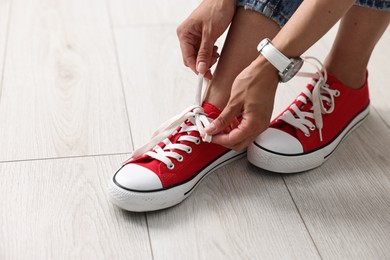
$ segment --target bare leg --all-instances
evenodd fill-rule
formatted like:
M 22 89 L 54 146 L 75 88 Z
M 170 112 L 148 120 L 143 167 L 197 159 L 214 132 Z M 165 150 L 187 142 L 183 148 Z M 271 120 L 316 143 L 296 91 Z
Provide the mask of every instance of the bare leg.
M 279 32 L 280 28 L 275 22 L 267 18 L 263 15 L 257 12 L 245 9 L 240 7 L 237 11 L 233 20 L 219 61 L 212 80 L 206 94 L 205 99 L 221 109 L 225 107 L 229 99 L 232 84 L 237 75 L 253 61 L 258 55 L 256 48 L 258 43 L 265 38 L 272 38 Z
M 365 82 L 365 73 L 370 56 L 377 42 L 389 24 L 390 18 L 390 12 L 378 11 L 362 7 L 354 6 L 348 12 L 341 21 L 340 27 L 337 36 L 330 52 L 326 59 L 325 64 L 329 72 L 348 86 L 358 88 Z M 254 11 L 239 8 L 236 13 L 234 18 L 212 81 L 206 93 L 205 99 L 220 108 L 224 108 L 229 100 L 230 92 L 232 84 L 236 76 L 255 59 L 258 55 L 256 48 L 257 44 L 264 38 L 272 38 L 279 32 L 280 28 L 276 23 L 261 14 Z
M 378 11 L 361 7 L 353 6 L 342 19 L 340 25 L 337 35 L 331 50 L 325 62 L 325 66 L 330 73 L 340 80 L 347 86 L 354 88 L 358 88 L 364 85 L 366 69 L 372 52 L 376 44 L 386 29 L 390 21 L 390 12 L 382 11 Z

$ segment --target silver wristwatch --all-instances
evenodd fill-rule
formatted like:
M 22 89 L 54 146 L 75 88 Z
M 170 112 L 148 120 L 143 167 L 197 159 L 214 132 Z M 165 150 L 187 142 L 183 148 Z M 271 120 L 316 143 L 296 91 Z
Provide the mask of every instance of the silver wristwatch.
M 300 57 L 296 58 L 289 58 L 284 55 L 277 49 L 276 49 L 268 38 L 262 40 L 257 47 L 257 49 L 263 56 L 266 59 L 279 71 L 280 82 L 287 82 L 296 75 L 302 66 L 304 61 Z

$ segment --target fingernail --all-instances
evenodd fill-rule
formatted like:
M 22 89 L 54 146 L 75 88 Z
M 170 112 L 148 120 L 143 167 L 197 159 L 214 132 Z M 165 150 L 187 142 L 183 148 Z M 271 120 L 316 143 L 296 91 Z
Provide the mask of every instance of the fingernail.
M 201 74 L 205 74 L 207 71 L 207 64 L 204 62 L 199 62 L 197 67 L 197 71 Z
M 213 133 L 216 129 L 215 125 L 212 123 L 205 128 L 207 129 L 205 129 L 207 133 L 212 134 L 213 134 Z

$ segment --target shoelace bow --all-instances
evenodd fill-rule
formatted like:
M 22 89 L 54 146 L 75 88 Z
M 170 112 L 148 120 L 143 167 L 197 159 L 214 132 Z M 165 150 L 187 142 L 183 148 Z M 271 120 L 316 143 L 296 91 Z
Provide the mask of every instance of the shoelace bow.
M 174 150 L 179 150 L 188 153 L 192 152 L 191 146 L 186 145 L 179 143 L 182 141 L 186 141 L 198 144 L 201 142 L 201 138 L 205 142 L 211 142 L 212 136 L 206 135 L 200 138 L 189 134 L 192 132 L 197 132 L 202 133 L 206 127 L 210 124 L 210 121 L 201 105 L 202 105 L 202 91 L 204 80 L 204 76 L 199 74 L 195 100 L 195 104 L 187 108 L 181 113 L 175 116 L 164 123 L 154 132 L 151 139 L 148 143 L 134 151 L 131 155 L 130 159 L 125 162 L 125 164 L 144 154 L 162 162 L 170 169 L 174 168 L 171 158 L 181 161 L 184 159 L 180 154 L 173 151 Z M 167 137 L 177 134 L 185 133 L 178 138 L 176 143 L 172 143 Z M 165 146 L 161 147 L 157 144 L 163 142 Z M 180 127 L 179 132 L 175 131 Z
M 309 130 L 315 130 L 316 127 L 319 131 L 320 142 L 323 142 L 322 133 L 323 123 L 322 114 L 329 114 L 333 112 L 335 107 L 334 97 L 340 96 L 340 92 L 337 90 L 330 89 L 327 83 L 327 71 L 321 62 L 314 57 L 305 57 L 304 60 L 315 67 L 318 73 L 307 73 L 301 72 L 296 75 L 315 79 L 310 84 L 314 86 L 311 92 L 307 87 L 300 96 L 298 96 L 296 100 L 301 102 L 305 105 L 308 101 L 312 101 L 312 107 L 310 108 L 310 112 L 302 111 L 294 102 L 290 107 L 293 113 L 289 110 L 288 110 L 278 118 L 302 131 L 306 136 L 310 136 Z M 314 119 L 314 124 L 309 119 Z M 328 108 L 325 107 L 324 102 L 327 104 Z M 316 63 L 312 63 L 313 59 Z

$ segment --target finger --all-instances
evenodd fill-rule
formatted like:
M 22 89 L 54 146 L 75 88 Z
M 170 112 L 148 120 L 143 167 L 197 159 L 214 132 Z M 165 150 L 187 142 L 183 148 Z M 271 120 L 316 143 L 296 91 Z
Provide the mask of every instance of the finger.
M 216 144 L 218 144 L 231 148 L 235 146 L 239 143 L 244 141 L 245 140 L 247 136 L 244 136 L 244 138 L 240 137 L 242 136 L 242 133 L 240 134 L 241 131 L 236 128 L 231 131 L 227 133 L 221 133 L 214 135 L 213 134 L 212 142 Z
M 214 42 L 211 41 L 207 32 L 203 32 L 202 39 L 198 53 L 196 64 L 197 64 L 197 71 L 202 74 L 206 73 L 210 67 L 211 60 L 213 52 L 214 46 Z
M 231 106 L 228 102 L 228 104 L 222 112 L 205 130 L 206 133 L 210 135 L 214 135 L 219 133 L 223 131 L 230 125 L 232 121 L 234 121 L 241 111 L 240 111 L 239 107 L 235 106 Z
M 182 28 L 180 25 L 177 29 L 177 33 L 179 40 L 182 56 L 184 65 L 190 68 L 197 74 L 196 68 L 196 64 L 197 50 L 199 48 L 200 42 L 195 39 L 194 36 L 189 35 L 188 31 Z
M 185 42 L 180 42 L 180 46 L 182 54 L 183 60 L 184 65 L 188 67 L 196 73 L 197 73 L 196 66 L 196 51 L 194 47 L 194 46 Z
M 209 70 L 205 73 L 204 77 L 209 80 L 212 80 L 212 76 L 213 78 L 211 71 Z
M 220 56 L 213 56 L 212 55 L 211 64 L 210 63 L 211 67 L 216 63 L 219 57 Z
M 240 123 L 240 122 L 236 117 L 231 123 L 229 127 L 232 129 L 234 129 L 238 127 Z
M 247 137 L 247 133 L 243 134 L 245 135 L 240 137 L 237 133 L 236 134 L 237 129 L 235 129 L 231 131 L 232 132 L 218 134 L 213 136 L 212 141 L 213 143 L 221 145 L 230 149 L 232 149 L 238 151 L 243 149 L 250 145 L 257 136 L 257 134 L 252 134 L 248 136 Z
M 214 46 L 213 48 L 212 57 L 217 57 L 217 59 L 220 55 L 218 52 L 218 46 Z
M 259 122 L 256 120 L 249 120 L 244 118 L 236 128 L 231 131 L 227 133 L 220 133 L 213 136 L 212 142 L 229 148 L 235 150 L 240 150 L 246 147 L 252 143 L 261 132 L 262 132 L 268 127 L 265 125 L 259 125 Z
M 216 63 L 219 57 L 219 53 L 216 52 L 216 51 L 218 47 L 216 46 L 214 46 L 215 51 L 212 56 L 210 66 L 211 67 Z M 212 74 L 210 68 L 205 74 L 205 78 L 209 80 L 213 79 L 212 78 Z
M 259 133 L 252 132 L 243 139 L 239 141 L 235 144 L 231 146 L 231 149 L 238 151 L 242 150 L 246 148 L 257 138 L 258 134 Z M 234 142 L 233 138 L 232 141 Z
M 254 137 L 250 137 L 240 143 L 236 144 L 236 145 L 231 147 L 231 149 L 237 151 L 241 151 L 247 148 L 248 148 L 248 146 L 252 144 L 253 140 L 257 137 L 255 135 Z

